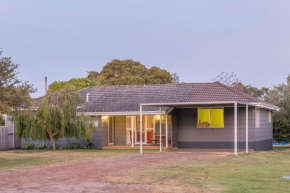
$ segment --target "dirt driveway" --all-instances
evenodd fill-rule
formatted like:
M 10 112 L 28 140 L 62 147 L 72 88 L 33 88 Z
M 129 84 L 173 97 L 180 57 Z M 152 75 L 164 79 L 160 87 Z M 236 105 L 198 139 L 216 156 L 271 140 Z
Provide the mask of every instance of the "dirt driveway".
M 104 180 L 105 175 L 119 174 L 117 173 L 127 170 L 146 167 L 160 164 L 180 161 L 185 160 L 205 160 L 232 154 L 228 152 L 192 151 L 193 152 L 174 151 L 176 152 L 149 153 L 141 155 L 136 154 L 122 157 L 101 159 L 102 160 L 94 160 L 77 163 L 71 163 L 63 165 L 53 166 L 49 166 L 20 170 L 22 171 L 16 171 L 0 173 L 0 192 L 119 192 L 117 193 L 126 192 L 168 192 L 167 190 L 163 190 L 158 188 L 152 190 L 152 187 L 146 186 L 141 187 L 135 184 L 127 184 L 109 183 Z

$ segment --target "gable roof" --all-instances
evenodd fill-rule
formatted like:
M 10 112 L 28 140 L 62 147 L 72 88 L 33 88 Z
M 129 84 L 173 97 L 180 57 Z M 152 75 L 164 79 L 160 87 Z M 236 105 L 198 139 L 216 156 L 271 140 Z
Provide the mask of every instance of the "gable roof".
M 264 104 L 273 108 L 279 108 L 271 104 L 265 102 L 233 88 L 222 84 L 218 82 L 212 82 L 210 83 L 190 83 L 170 84 L 148 85 L 135 85 L 113 86 L 107 86 L 91 87 L 78 91 L 81 96 L 86 99 L 86 93 L 90 93 L 89 100 L 83 110 L 86 112 L 116 112 L 135 111 L 139 111 L 139 105 L 145 103 L 170 103 L 203 102 L 220 102 L 233 101 L 245 103 L 257 103 Z M 159 108 L 151 106 L 145 106 L 144 111 L 155 111 Z

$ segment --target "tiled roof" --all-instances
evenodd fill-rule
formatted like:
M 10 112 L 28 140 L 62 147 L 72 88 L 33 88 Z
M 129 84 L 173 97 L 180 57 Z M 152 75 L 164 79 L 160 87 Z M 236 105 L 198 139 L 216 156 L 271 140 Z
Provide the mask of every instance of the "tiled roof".
M 213 82 L 211 83 L 190 83 L 172 84 L 150 85 L 135 85 L 113 86 L 109 86 L 91 87 L 78 91 L 83 98 L 86 98 L 86 94 L 90 93 L 88 102 L 85 108 L 85 112 L 114 112 L 135 111 L 139 111 L 139 103 L 170 103 L 193 102 L 214 102 L 233 101 L 249 103 L 266 103 L 254 97 L 235 89 L 217 82 Z M 144 111 L 153 111 L 159 109 L 156 107 L 145 107 Z

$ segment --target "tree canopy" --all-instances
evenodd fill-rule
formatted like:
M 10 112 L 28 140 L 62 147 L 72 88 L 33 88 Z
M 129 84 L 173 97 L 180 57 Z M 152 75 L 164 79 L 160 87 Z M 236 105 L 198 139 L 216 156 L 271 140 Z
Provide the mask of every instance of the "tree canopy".
M 28 82 L 24 82 L 20 80 L 17 78 L 17 74 L 18 74 L 16 70 L 19 66 L 19 64 L 14 64 L 10 57 L 2 57 L 2 51 L 0 51 L 0 114 L 8 113 L 10 112 L 12 108 L 17 108 L 21 107 L 26 108 L 31 104 L 31 99 L 30 94 L 34 92 L 35 92 L 35 90 L 32 85 L 28 84 Z
M 87 87 L 92 86 L 97 86 L 98 84 L 97 82 L 88 78 L 73 78 L 68 81 L 55 81 L 49 85 L 49 90 L 53 92 L 55 91 L 59 91 L 65 89 L 65 88 L 69 88 L 75 91 L 80 90 Z
M 20 138 L 24 137 L 25 138 L 40 139 L 41 140 L 50 139 L 54 151 L 56 149 L 55 145 L 54 140 L 66 136 L 75 137 L 77 138 L 84 137 L 88 138 L 88 130 L 90 131 L 96 129 L 92 118 L 84 115 L 77 116 L 76 112 L 77 106 L 83 101 L 78 94 L 74 92 L 70 89 L 66 89 L 56 92 L 48 92 L 48 94 L 44 96 L 40 105 L 36 112 L 28 111 L 15 111 L 14 116 L 15 125 L 16 131 L 17 136 Z
M 153 84 L 172 84 L 172 78 L 171 74 L 167 71 L 158 67 L 154 66 L 149 69 L 144 65 L 139 62 L 131 60 L 114 60 L 105 65 L 100 73 L 93 71 L 88 72 L 88 79 L 96 81 L 101 85 L 137 85 L 142 84 L 140 85 Z
M 158 67 L 154 66 L 149 69 L 144 65 L 139 62 L 131 60 L 118 60 L 116 59 L 106 64 L 103 68 L 101 72 L 93 71 L 88 71 L 88 74 L 86 78 L 74 78 L 68 81 L 56 81 L 49 85 L 49 91 L 59 91 L 68 87 L 76 91 L 90 86 L 97 86 L 120 85 L 136 85 L 159 84 L 164 84 L 179 83 L 179 76 L 175 73 L 171 74 L 167 71 Z
M 273 121 L 274 129 L 274 139 L 278 141 L 279 142 L 283 141 L 288 142 L 290 141 L 290 75 L 288 75 L 286 82 L 287 83 L 282 83 L 275 86 L 271 89 L 270 89 L 268 94 L 265 98 L 265 100 L 279 107 L 280 107 L 280 111 L 276 112 L 275 112 Z
M 223 72 L 211 80 L 216 81 L 217 81 L 229 86 L 233 87 L 259 99 L 264 100 L 265 96 L 268 94 L 269 90 L 269 88 L 263 87 L 260 89 L 249 84 L 250 85 L 244 85 L 237 75 L 232 72 L 232 73 Z

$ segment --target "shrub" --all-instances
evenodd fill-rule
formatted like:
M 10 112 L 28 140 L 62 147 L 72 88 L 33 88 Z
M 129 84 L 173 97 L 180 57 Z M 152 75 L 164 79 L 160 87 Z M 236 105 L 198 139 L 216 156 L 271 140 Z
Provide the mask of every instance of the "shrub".
M 79 143 L 77 142 L 72 142 L 72 148 L 75 149 L 79 148 Z
M 63 148 L 66 149 L 70 149 L 71 148 L 69 144 L 68 144 Z
M 30 143 L 31 142 L 26 142 L 25 145 L 25 149 L 28 150 L 34 149 L 34 144 Z
M 55 144 L 56 149 L 60 149 L 60 146 L 57 144 Z M 53 149 L 52 145 L 50 145 L 50 149 Z
M 39 145 L 39 149 L 41 149 L 41 150 L 46 148 L 45 144 L 43 143 Z

